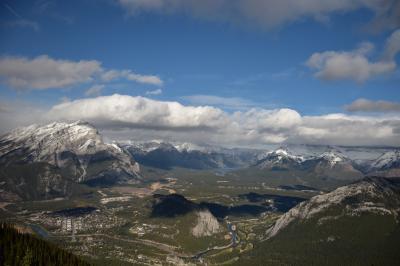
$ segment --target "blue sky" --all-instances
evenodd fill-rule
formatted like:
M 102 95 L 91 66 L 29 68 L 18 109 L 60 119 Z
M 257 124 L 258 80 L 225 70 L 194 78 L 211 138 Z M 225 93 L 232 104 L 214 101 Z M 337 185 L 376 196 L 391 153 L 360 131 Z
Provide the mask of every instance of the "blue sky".
M 140 75 L 157 77 L 163 83 L 139 82 L 121 76 L 106 82 L 90 75 L 89 79 L 56 86 L 42 85 L 32 88 L 28 85 L 18 86 L 10 82 L 14 75 L 27 79 L 33 75 L 14 69 L 5 71 L 0 68 L 0 96 L 3 102 L 17 101 L 49 108 L 62 102 L 115 94 L 146 97 L 160 101 L 176 101 L 189 106 L 212 105 L 230 114 L 236 111 L 244 111 L 252 108 L 271 109 L 287 108 L 295 110 L 302 116 L 316 116 L 337 113 L 350 114 L 344 107 L 359 99 L 367 99 L 373 102 L 382 101 L 397 104 L 400 100 L 399 86 L 400 76 L 398 67 L 399 57 L 397 53 L 390 59 L 390 65 L 368 72 L 367 77 L 328 73 L 328 61 L 323 60 L 323 66 L 314 67 L 308 62 L 313 54 L 329 51 L 353 53 L 363 41 L 374 46 L 361 56 L 371 64 L 380 62 L 388 40 L 400 26 L 392 9 L 396 7 L 396 1 L 386 1 L 388 9 L 383 11 L 360 4 L 338 7 L 328 7 L 315 11 L 313 6 L 280 15 L 270 19 L 259 18 L 257 13 L 243 13 L 237 10 L 225 14 L 208 6 L 204 7 L 195 4 L 180 8 L 179 3 L 173 8 L 168 7 L 168 1 L 158 0 L 138 1 L 132 0 L 72 1 L 17 1 L 1 0 L 0 11 L 0 55 L 2 59 L 25 59 L 25 63 L 39 56 L 46 56 L 48 60 L 63 60 L 74 62 L 96 60 L 104 71 L 114 70 L 119 71 L 128 70 Z M 385 24 L 378 21 L 381 16 L 387 18 Z M 229 1 L 219 8 L 229 9 Z M 98 87 L 90 93 L 86 91 L 94 86 Z M 281 7 L 270 4 L 280 12 Z M 318 76 L 317 71 L 327 71 Z M 259 9 L 265 7 L 261 3 Z

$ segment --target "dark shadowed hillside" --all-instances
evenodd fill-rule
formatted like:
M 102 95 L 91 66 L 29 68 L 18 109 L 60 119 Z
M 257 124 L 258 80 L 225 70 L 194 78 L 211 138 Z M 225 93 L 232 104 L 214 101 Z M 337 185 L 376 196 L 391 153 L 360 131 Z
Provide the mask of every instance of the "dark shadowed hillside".
M 78 266 L 90 265 L 90 264 L 69 252 L 59 248 L 56 246 L 29 234 L 19 233 L 13 226 L 6 224 L 0 224 L 0 265 L 10 266 L 17 265 L 26 266 L 30 265 L 47 266 L 53 265 Z

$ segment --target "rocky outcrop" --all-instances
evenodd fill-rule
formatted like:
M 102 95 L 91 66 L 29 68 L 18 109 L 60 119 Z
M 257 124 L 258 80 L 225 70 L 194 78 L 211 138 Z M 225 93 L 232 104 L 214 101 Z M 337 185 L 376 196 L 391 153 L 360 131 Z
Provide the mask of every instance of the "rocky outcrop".
M 323 213 L 333 207 L 339 207 L 343 210 L 340 216 L 348 215 L 352 216 L 367 212 L 372 213 L 386 215 L 392 215 L 396 217 L 400 211 L 400 181 L 397 179 L 390 179 L 373 177 L 369 177 L 352 184 L 338 188 L 332 192 L 316 196 L 307 201 L 302 202 L 281 216 L 271 228 L 267 230 L 267 234 L 268 238 L 273 237 L 286 228 L 291 224 L 304 222 L 318 215 L 322 217 L 321 219 L 325 219 L 328 217 Z
M 210 236 L 219 232 L 220 231 L 220 227 L 219 223 L 215 217 L 207 210 L 196 211 L 197 216 L 198 216 L 197 220 L 197 224 L 192 228 L 192 235 L 196 237 L 199 237 Z

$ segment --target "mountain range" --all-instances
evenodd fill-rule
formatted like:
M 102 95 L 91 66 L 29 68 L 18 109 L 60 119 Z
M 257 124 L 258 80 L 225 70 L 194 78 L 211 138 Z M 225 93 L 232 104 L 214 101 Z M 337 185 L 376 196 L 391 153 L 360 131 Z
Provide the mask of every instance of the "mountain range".
M 293 150 L 297 150 L 296 154 L 290 147 L 279 147 L 275 149 L 267 151 L 263 149 L 237 148 L 226 148 L 211 146 L 204 146 L 188 143 L 173 143 L 156 140 L 147 142 L 132 141 L 120 142 L 118 145 L 129 151 L 133 158 L 141 164 L 147 166 L 166 169 L 170 169 L 174 167 L 180 167 L 192 169 L 219 169 L 223 168 L 234 169 L 252 167 L 256 167 L 260 169 L 278 171 L 302 170 L 312 172 L 320 176 L 332 176 L 336 178 L 346 178 L 350 177 L 359 178 L 365 175 L 380 173 L 382 175 L 395 174 L 400 167 L 400 151 L 396 148 L 352 147 L 312 146 L 294 147 Z M 369 151 L 373 154 L 377 154 L 375 158 L 364 158 Z
M 346 183 L 359 179 L 366 175 L 393 176 L 398 175 L 400 167 L 400 150 L 386 148 L 384 153 L 375 159 L 359 160 L 351 158 L 339 149 L 334 147 L 325 147 L 321 153 L 312 153 L 294 154 L 287 148 L 280 148 L 270 151 L 259 149 L 237 148 L 228 148 L 198 145 L 187 143 L 170 143 L 161 141 L 141 142 L 130 141 L 106 143 L 97 129 L 87 122 L 79 121 L 71 123 L 59 122 L 42 125 L 34 125 L 16 129 L 0 137 L 0 186 L 2 200 L 34 199 L 70 196 L 77 184 L 85 184 L 91 186 L 141 182 L 143 178 L 140 173 L 139 164 L 168 170 L 177 167 L 192 169 L 256 169 L 268 177 L 269 173 L 280 173 L 284 177 L 289 173 L 297 174 L 304 173 L 320 180 L 333 179 L 341 180 Z

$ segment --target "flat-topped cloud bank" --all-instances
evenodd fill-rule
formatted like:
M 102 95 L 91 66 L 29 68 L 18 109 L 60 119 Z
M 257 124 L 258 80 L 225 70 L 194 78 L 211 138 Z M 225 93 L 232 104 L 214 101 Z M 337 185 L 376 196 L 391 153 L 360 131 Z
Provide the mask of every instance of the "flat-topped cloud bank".
M 153 100 L 145 97 L 114 94 L 114 95 L 74 100 L 61 103 L 46 109 L 35 109 L 35 112 L 28 112 L 11 107 L 8 111 L 0 112 L 0 120 L 4 131 L 18 123 L 22 125 L 34 122 L 65 121 L 85 120 L 91 123 L 101 130 L 106 137 L 117 140 L 126 139 L 146 140 L 153 139 L 176 140 L 193 142 L 237 146 L 253 146 L 282 143 L 358 146 L 400 146 L 400 115 L 395 113 L 388 113 L 377 115 L 350 115 L 341 113 L 311 116 L 305 116 L 290 108 L 272 109 L 252 108 L 245 111 L 228 112 L 216 107 L 208 106 L 196 106 L 184 105 L 178 102 Z

